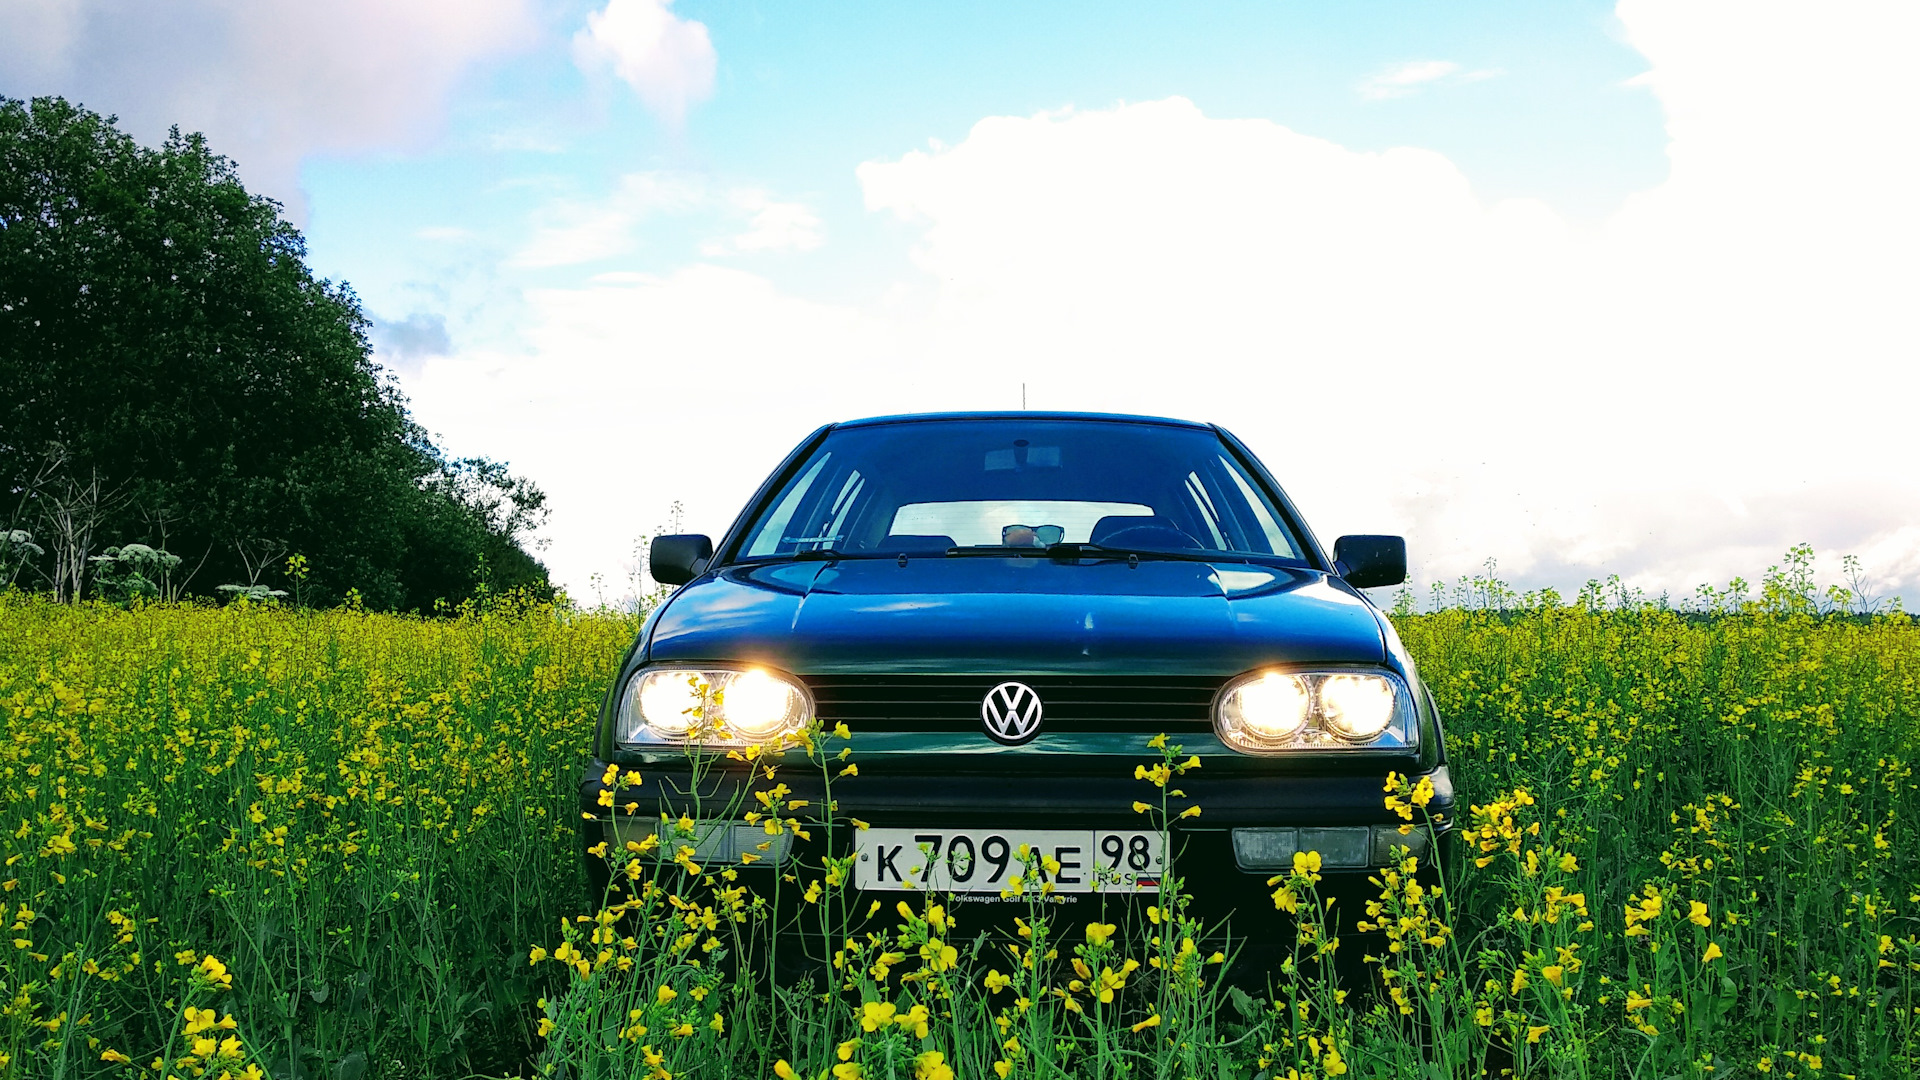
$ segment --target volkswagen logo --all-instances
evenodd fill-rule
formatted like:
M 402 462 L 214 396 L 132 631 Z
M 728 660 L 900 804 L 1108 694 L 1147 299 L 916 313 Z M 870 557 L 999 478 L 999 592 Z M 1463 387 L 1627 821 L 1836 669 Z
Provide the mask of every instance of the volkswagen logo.
M 981 705 L 981 719 L 987 734 L 996 741 L 1007 744 L 1017 744 L 1029 741 L 1039 732 L 1043 718 L 1043 705 L 1039 696 L 1031 687 L 1019 682 L 1004 682 L 986 693 Z

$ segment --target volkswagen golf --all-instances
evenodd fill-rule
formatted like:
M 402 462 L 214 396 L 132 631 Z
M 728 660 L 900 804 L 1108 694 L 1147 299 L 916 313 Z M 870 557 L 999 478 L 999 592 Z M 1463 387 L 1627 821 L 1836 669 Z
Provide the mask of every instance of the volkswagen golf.
M 881 417 L 820 428 L 778 465 L 724 536 L 662 535 L 651 546 L 651 575 L 677 590 L 650 614 L 609 690 L 580 795 L 584 845 L 595 854 L 656 834 L 668 819 L 697 822 L 696 861 L 743 868 L 739 880 L 769 891 L 780 874 L 848 856 L 859 903 L 914 891 L 938 893 L 985 924 L 1004 918 L 1023 852 L 1042 854 L 1046 892 L 1069 922 L 1158 892 L 1172 859 L 1198 906 L 1237 941 L 1277 944 L 1285 926 L 1267 883 L 1301 852 L 1318 852 L 1328 895 L 1365 894 L 1368 872 L 1393 860 L 1397 844 L 1430 861 L 1428 832 L 1405 835 L 1381 796 L 1390 773 L 1422 784 L 1443 840 L 1455 806 L 1439 714 L 1390 622 L 1362 590 L 1402 583 L 1407 559 L 1399 536 L 1343 536 L 1326 552 L 1270 474 L 1240 440 L 1215 425 L 1135 416 L 1022 412 Z M 764 828 L 765 762 L 742 750 L 838 730 L 848 735 L 855 772 L 831 782 L 832 831 Z M 1134 806 L 1147 797 L 1137 766 L 1158 759 L 1161 735 L 1198 761 L 1178 778 L 1179 806 L 1201 808 L 1159 829 Z M 785 768 L 781 801 L 822 810 L 827 771 Z M 606 886 L 606 863 L 588 856 L 596 887 Z

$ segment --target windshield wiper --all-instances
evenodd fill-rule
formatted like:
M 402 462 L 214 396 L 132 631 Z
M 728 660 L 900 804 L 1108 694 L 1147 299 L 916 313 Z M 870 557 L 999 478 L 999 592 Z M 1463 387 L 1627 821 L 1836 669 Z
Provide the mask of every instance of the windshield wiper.
M 1183 551 L 1170 551 L 1140 548 L 1115 547 L 1087 542 L 1083 543 L 1064 542 L 1049 546 L 1043 552 L 1049 557 L 1058 560 L 1075 560 L 1083 558 L 1112 559 L 1211 562 L 1218 560 L 1218 555 L 1199 552 Z
M 1050 558 L 1058 560 L 1076 560 L 1080 558 L 1212 562 L 1220 556 L 1203 553 L 1114 547 L 1090 543 L 1063 542 L 1044 547 L 985 545 L 948 548 L 946 557 Z
M 832 548 L 819 548 L 794 552 L 788 557 L 793 561 L 836 561 L 848 558 L 848 556 Z

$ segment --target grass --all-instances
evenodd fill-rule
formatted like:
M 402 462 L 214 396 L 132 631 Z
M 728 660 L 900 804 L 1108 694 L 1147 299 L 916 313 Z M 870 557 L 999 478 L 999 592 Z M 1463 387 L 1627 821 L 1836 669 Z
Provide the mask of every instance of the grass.
M 1768 592 L 1756 603 L 1722 594 L 1717 615 L 1542 597 L 1395 617 L 1448 719 L 1452 764 L 1473 805 L 1467 849 L 1443 879 L 1384 872 L 1369 910 L 1324 909 L 1310 859 L 1272 882 L 1296 955 L 1263 995 L 1225 987 L 1207 930 L 1188 919 L 1176 889 L 1119 926 L 1053 925 L 1035 896 L 1021 936 L 982 940 L 931 897 L 879 914 L 853 908 L 842 865 L 808 865 L 787 881 L 807 923 L 840 957 L 833 985 L 775 987 L 765 976 L 769 909 L 718 866 L 694 867 L 668 828 L 664 852 L 605 851 L 625 889 L 597 913 L 583 903 L 574 790 L 598 700 L 636 623 L 526 604 L 431 621 L 340 610 L 66 607 L 0 594 L 0 813 L 11 945 L 0 942 L 0 1076 L 371 1077 L 537 1074 L 595 1077 L 1363 1076 L 1824 1076 L 1901 1077 L 1920 1071 L 1920 860 L 1914 756 L 1920 733 L 1920 628 L 1904 616 L 1842 617 Z M 859 741 L 823 731 L 772 762 L 777 770 L 814 769 L 839 784 L 857 783 Z M 1152 819 L 1177 821 L 1181 752 L 1142 744 L 1140 788 Z M 850 830 L 854 822 L 773 798 L 743 808 L 772 830 Z M 1322 959 L 1365 952 L 1370 991 L 1349 996 Z M 1421 792 L 1404 784 L 1383 794 L 1424 828 Z

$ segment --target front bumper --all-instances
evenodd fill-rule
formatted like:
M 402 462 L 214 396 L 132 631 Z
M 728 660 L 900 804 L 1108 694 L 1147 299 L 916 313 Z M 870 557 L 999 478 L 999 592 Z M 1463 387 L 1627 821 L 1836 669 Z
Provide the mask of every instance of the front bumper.
M 1242 866 L 1248 844 L 1236 855 L 1234 830 L 1292 828 L 1309 840 L 1317 829 L 1359 828 L 1388 833 L 1404 822 L 1384 802 L 1385 768 L 1326 775 L 1187 774 L 1174 782 L 1187 795 L 1174 806 L 1200 805 L 1200 817 L 1176 821 L 1169 838 L 1173 869 L 1193 899 L 1190 912 L 1235 942 L 1260 949 L 1291 946 L 1291 923 L 1275 910 L 1268 881 L 1281 869 Z M 848 854 L 854 830 L 846 819 L 858 819 L 874 827 L 946 829 L 1140 829 L 1148 820 L 1131 809 L 1136 799 L 1158 798 L 1154 787 L 1127 776 L 1060 773 L 1051 777 L 888 768 L 832 781 L 836 829 L 807 824 L 808 839 L 787 841 L 791 853 L 779 869 L 805 883 L 816 877 L 822 856 Z M 689 765 L 656 761 L 644 767 L 638 787 L 603 785 L 604 763 L 591 762 L 580 790 L 582 844 L 596 901 L 609 881 L 606 863 L 589 849 L 642 833 L 661 817 L 736 821 L 747 811 L 766 811 L 754 793 L 785 785 L 778 803 L 781 817 L 818 818 L 828 787 L 820 773 L 784 768 L 772 779 L 731 761 L 696 780 Z M 1333 898 L 1349 927 L 1380 889 L 1367 879 L 1384 860 L 1376 844 L 1366 866 L 1322 869 L 1321 899 Z M 1134 907 L 1152 903 L 1154 894 L 1057 894 L 1050 902 L 1068 924 L 1122 918 Z M 1426 852 L 1427 877 L 1452 843 L 1456 793 L 1444 763 L 1409 779 L 1430 778 L 1435 795 L 1426 808 L 1441 850 Z M 994 892 L 952 895 L 975 929 L 1000 925 L 1026 910 L 1023 900 L 1004 901 Z M 764 892 L 777 891 L 777 875 L 770 860 L 743 869 L 739 881 Z M 850 907 L 864 911 L 877 898 L 889 912 L 903 893 L 859 891 Z M 799 889 L 791 884 L 780 891 L 789 900 Z M 738 834 L 764 839 L 755 827 Z

